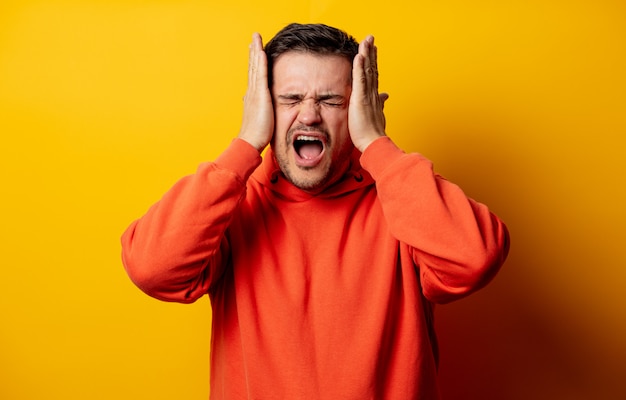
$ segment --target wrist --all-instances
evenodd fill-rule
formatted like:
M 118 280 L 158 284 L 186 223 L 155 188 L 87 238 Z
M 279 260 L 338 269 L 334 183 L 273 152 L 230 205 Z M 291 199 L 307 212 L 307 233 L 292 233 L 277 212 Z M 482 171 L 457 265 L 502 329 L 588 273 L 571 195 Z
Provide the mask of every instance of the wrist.
M 261 141 L 256 138 L 252 138 L 247 135 L 243 134 L 239 134 L 237 139 L 240 139 L 246 142 L 253 147 L 260 153 L 264 150 L 268 143 L 264 142 Z
M 216 165 L 223 169 L 231 171 L 237 175 L 243 181 L 247 180 L 252 173 L 261 162 L 261 156 L 254 147 L 244 140 L 236 138 L 231 143 L 215 161 Z
M 372 135 L 362 140 L 357 144 L 355 144 L 355 147 L 362 153 L 374 142 L 379 139 L 383 137 L 387 137 L 386 136 L 383 132 L 383 134 L 378 134 Z

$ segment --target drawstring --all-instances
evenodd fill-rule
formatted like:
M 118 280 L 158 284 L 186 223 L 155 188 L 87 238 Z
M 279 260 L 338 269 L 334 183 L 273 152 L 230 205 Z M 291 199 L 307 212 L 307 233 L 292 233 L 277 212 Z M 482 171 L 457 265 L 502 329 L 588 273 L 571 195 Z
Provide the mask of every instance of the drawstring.
M 349 176 L 351 175 L 355 180 L 358 183 L 362 182 L 364 178 L 360 171 L 361 170 L 353 170 L 353 160 L 350 160 L 350 163 L 346 174 Z
M 278 182 L 280 171 L 281 170 L 274 170 L 270 175 L 270 183 L 274 184 Z

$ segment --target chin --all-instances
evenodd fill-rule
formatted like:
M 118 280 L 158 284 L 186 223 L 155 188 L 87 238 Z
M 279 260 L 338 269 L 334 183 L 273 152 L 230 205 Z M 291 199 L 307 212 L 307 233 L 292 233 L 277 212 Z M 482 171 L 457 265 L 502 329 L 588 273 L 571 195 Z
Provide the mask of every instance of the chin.
M 319 192 L 334 182 L 345 172 L 343 163 L 337 165 L 327 157 L 314 167 L 305 167 L 296 165 L 295 159 L 290 159 L 286 156 L 281 157 L 280 154 L 275 154 L 275 158 L 283 174 L 287 180 L 295 186 L 302 190 L 312 192 Z
M 315 191 L 324 187 L 328 183 L 329 179 L 329 173 L 324 174 L 311 176 L 305 173 L 298 173 L 294 174 L 286 173 L 285 175 L 292 184 L 300 189 L 307 191 Z

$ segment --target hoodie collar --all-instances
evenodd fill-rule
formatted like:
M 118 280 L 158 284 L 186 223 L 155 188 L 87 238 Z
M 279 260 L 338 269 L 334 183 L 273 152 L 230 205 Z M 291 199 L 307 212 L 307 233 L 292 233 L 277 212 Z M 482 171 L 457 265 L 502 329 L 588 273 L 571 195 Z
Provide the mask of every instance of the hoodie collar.
M 311 192 L 302 190 L 295 186 L 285 178 L 277 163 L 272 149 L 270 147 L 263 158 L 261 166 L 253 173 L 252 178 L 273 192 L 278 196 L 287 200 L 298 201 L 305 201 L 314 198 L 330 198 L 337 197 L 352 191 L 374 184 L 374 181 L 370 174 L 362 168 L 359 161 L 361 154 L 355 147 L 351 155 L 349 167 L 342 177 L 330 185 L 325 187 L 318 191 Z

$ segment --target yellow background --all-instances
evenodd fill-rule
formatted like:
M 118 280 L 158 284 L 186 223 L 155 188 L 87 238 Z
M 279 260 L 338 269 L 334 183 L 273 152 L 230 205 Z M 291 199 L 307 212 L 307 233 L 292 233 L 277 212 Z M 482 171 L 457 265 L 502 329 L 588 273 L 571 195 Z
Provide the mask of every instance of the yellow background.
M 119 235 L 132 220 L 139 217 L 180 176 L 193 172 L 198 163 L 215 158 L 237 133 L 245 89 L 248 45 L 254 30 L 268 38 L 288 22 L 323 22 L 344 28 L 361 40 L 368 32 L 377 36 L 382 89 L 392 94 L 386 106 L 389 135 L 407 151 L 419 151 L 433 160 L 438 171 L 465 188 L 469 195 L 490 205 L 507 223 L 512 234 L 512 250 L 504 270 L 488 288 L 467 299 L 437 309 L 442 351 L 441 377 L 445 399 L 625 399 L 626 331 L 626 212 L 626 3 L 620 0 L 524 1 L 283 1 L 68 1 L 4 0 L 0 5 L 0 264 L 0 399 L 204 399 L 208 396 L 210 307 L 206 298 L 193 305 L 166 304 L 146 297 L 128 281 L 120 261 Z

